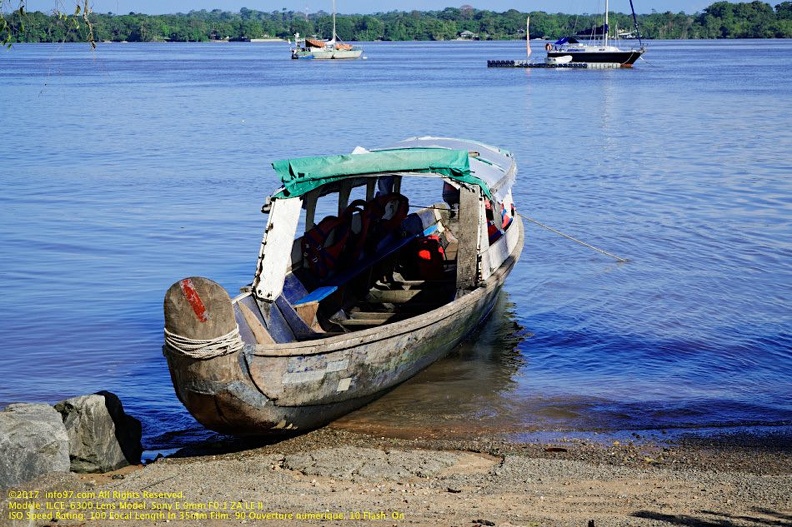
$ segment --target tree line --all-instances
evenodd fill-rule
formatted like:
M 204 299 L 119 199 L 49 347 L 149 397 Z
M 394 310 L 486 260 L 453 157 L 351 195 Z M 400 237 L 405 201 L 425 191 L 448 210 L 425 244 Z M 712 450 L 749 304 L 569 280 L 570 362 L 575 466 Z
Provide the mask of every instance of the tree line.
M 124 14 L 84 12 L 68 16 L 58 13 L 27 12 L 22 9 L 2 14 L 0 42 L 70 42 L 123 41 L 136 42 L 169 41 L 188 42 L 216 40 L 245 40 L 265 38 L 291 39 L 294 34 L 331 38 L 333 17 L 325 11 L 309 14 L 286 10 L 264 12 L 243 8 L 237 13 L 216 9 L 166 15 Z M 462 35 L 485 40 L 524 39 L 526 16 L 531 18 L 531 36 L 553 39 L 587 30 L 603 23 L 601 14 L 570 15 L 561 13 L 507 11 L 501 13 L 464 6 L 440 11 L 382 12 L 369 15 L 337 15 L 337 35 L 345 41 L 425 41 L 454 40 Z M 716 2 L 699 13 L 691 14 L 666 12 L 637 15 L 641 36 L 650 39 L 792 38 L 792 2 L 786 1 L 774 6 L 760 1 L 748 3 Z M 634 22 L 630 14 L 610 13 L 610 29 L 634 30 Z

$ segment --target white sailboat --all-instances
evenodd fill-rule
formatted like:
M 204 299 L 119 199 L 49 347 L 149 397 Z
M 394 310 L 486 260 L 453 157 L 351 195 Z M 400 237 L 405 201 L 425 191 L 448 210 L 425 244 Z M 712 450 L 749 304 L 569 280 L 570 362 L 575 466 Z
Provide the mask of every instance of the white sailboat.
M 360 57 L 363 52 L 362 48 L 345 43 L 339 40 L 336 31 L 336 9 L 335 0 L 333 0 L 332 27 L 332 38 L 329 40 L 325 40 L 306 38 L 301 38 L 298 32 L 295 35 L 295 45 L 291 50 L 291 55 L 292 59 L 356 59 Z
M 608 0 L 605 0 L 604 24 L 581 34 L 561 38 L 554 43 L 547 43 L 546 48 L 547 54 L 546 61 L 550 64 L 573 63 L 585 63 L 590 67 L 619 67 L 630 68 L 641 57 L 646 50 L 639 38 L 639 47 L 626 50 L 613 45 L 609 41 L 609 9 Z M 637 28 L 637 21 L 632 1 L 630 0 L 632 14 Z M 582 42 L 581 39 L 588 39 L 587 43 Z

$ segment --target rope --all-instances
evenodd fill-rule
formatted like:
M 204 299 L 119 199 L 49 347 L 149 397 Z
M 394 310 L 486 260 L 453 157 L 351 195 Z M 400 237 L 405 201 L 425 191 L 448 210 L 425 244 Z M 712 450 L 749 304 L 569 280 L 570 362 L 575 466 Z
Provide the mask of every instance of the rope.
M 532 218 L 523 215 L 523 218 L 541 227 L 557 234 L 563 237 L 582 245 L 613 258 L 622 263 L 628 262 L 628 260 L 620 257 L 584 242 L 564 233 L 546 225 Z
M 203 340 L 196 340 L 172 333 L 164 328 L 166 348 L 174 352 L 196 359 L 203 360 L 222 356 L 238 352 L 244 348 L 244 344 L 240 336 L 238 324 L 234 329 L 228 333 L 215 339 Z

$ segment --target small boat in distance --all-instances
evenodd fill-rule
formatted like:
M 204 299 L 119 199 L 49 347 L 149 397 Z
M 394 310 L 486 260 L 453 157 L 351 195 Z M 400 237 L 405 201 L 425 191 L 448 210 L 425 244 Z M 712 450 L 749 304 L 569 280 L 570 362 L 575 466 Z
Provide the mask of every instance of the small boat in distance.
M 605 0 L 604 24 L 573 36 L 564 37 L 553 43 L 548 43 L 545 47 L 547 53 L 546 60 L 547 64 L 565 64 L 584 63 L 591 67 L 599 67 L 604 68 L 617 67 L 630 68 L 647 51 L 638 35 L 639 47 L 626 50 L 613 45 L 609 41 L 609 13 L 608 0 Z M 629 0 L 637 33 L 637 21 L 632 0 Z M 587 43 L 583 43 L 582 39 L 587 39 Z
M 332 27 L 332 37 L 329 41 L 316 38 L 302 38 L 299 33 L 295 33 L 294 38 L 294 46 L 291 50 L 291 59 L 356 59 L 360 57 L 363 52 L 362 48 L 345 43 L 339 40 L 336 33 L 336 13 L 335 0 L 333 0 Z
M 182 278 L 168 289 L 164 299 L 165 343 L 163 348 L 177 396 L 196 419 L 211 430 L 234 435 L 298 434 L 324 425 L 374 400 L 449 353 L 489 315 L 506 278 L 521 255 L 524 226 L 511 197 L 517 169 L 513 155 L 507 151 L 475 141 L 435 137 L 415 137 L 385 149 L 369 150 L 358 147 L 352 154 L 289 159 L 272 163 L 283 184 L 261 209 L 269 214 L 252 282 L 232 299 L 220 284 L 203 277 Z

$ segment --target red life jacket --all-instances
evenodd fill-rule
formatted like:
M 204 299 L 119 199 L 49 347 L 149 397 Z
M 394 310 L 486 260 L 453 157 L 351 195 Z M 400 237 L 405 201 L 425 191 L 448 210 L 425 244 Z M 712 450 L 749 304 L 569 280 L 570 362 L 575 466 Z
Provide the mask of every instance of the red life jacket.
M 342 251 L 350 235 L 349 222 L 343 217 L 327 216 L 304 234 L 301 244 L 304 262 L 317 278 L 321 279 L 327 277 L 336 267 L 341 256 Z
M 426 280 L 437 280 L 442 278 L 444 273 L 445 251 L 439 236 L 435 234 L 418 239 L 415 243 L 415 255 L 418 273 L 420 278 Z

